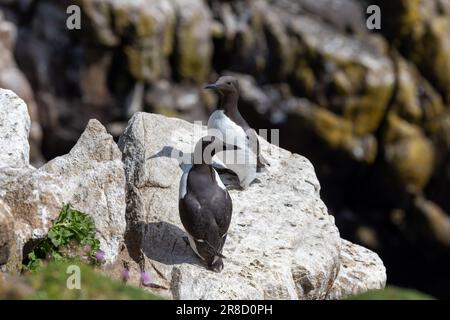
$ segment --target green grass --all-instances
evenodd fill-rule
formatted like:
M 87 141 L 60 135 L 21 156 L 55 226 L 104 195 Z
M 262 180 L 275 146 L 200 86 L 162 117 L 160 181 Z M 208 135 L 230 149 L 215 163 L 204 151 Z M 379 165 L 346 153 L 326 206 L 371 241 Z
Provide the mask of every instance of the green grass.
M 102 274 L 94 269 L 90 266 L 81 263 L 77 264 L 80 268 L 80 289 L 69 289 L 67 286 L 68 278 L 75 274 L 72 272 L 67 273 L 67 268 L 72 264 L 69 262 L 51 262 L 47 265 L 42 267 L 36 272 L 27 274 L 24 278 L 26 284 L 32 288 L 32 292 L 23 298 L 25 299 L 42 300 L 101 300 L 105 299 L 120 300 L 153 300 L 162 298 L 139 288 L 130 286 Z
M 400 288 L 393 286 L 388 286 L 382 290 L 373 290 L 359 295 L 353 296 L 348 297 L 347 300 L 434 300 L 434 298 L 428 295 L 415 290 L 409 289 Z
M 43 238 L 25 258 L 23 264 L 22 275 L 7 282 L 0 281 L 0 299 L 74 300 L 98 300 L 107 299 L 120 300 L 124 299 L 131 300 L 148 300 L 161 298 L 142 289 L 130 286 L 102 274 L 99 268 L 104 262 L 103 253 L 100 249 L 100 243 L 96 236 L 96 230 L 94 220 L 89 216 L 71 207 L 69 203 L 62 206 L 60 214 L 53 224 L 45 238 Z M 79 283 L 79 288 L 70 289 L 70 284 Z M 74 281 L 75 273 L 79 273 L 78 282 Z M 75 265 L 75 271 L 69 268 Z

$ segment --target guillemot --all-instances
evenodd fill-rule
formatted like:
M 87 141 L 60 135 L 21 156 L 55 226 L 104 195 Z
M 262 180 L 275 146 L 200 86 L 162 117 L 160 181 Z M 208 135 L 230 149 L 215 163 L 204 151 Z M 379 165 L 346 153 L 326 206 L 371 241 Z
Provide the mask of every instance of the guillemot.
M 179 196 L 179 212 L 181 221 L 188 235 L 189 243 L 193 250 L 200 258 L 206 262 L 208 268 L 216 272 L 221 272 L 223 268 L 223 257 L 222 252 L 231 220 L 232 212 L 232 201 L 228 192 L 221 180 L 218 174 L 212 165 L 212 158 L 217 151 L 227 149 L 237 149 L 236 146 L 227 145 L 226 143 L 214 136 L 206 136 L 199 140 L 196 145 L 193 156 L 193 163 L 189 170 L 185 171 L 182 176 L 180 181 Z
M 237 79 L 231 76 L 221 76 L 215 83 L 207 85 L 204 89 L 211 89 L 216 91 L 219 95 L 219 104 L 217 109 L 211 115 L 208 121 L 208 134 L 218 137 L 227 143 L 239 146 L 239 151 L 227 151 L 217 154 L 218 160 L 238 176 L 241 188 L 246 189 L 255 179 L 258 173 L 267 163 L 260 153 L 260 147 L 257 132 L 249 126 L 238 110 L 239 90 L 239 83 Z

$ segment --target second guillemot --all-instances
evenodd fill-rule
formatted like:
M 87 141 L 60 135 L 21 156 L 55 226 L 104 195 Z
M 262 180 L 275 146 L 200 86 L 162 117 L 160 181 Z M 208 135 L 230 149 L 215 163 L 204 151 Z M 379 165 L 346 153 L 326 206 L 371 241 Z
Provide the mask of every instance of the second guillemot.
M 240 93 L 238 80 L 231 76 L 221 76 L 215 83 L 207 85 L 204 89 L 210 89 L 216 91 L 219 96 L 219 104 L 217 109 L 211 115 L 208 121 L 208 134 L 219 137 L 229 144 L 233 144 L 238 146 L 240 150 L 234 151 L 225 151 L 217 154 L 217 156 L 224 165 L 238 176 L 240 187 L 245 189 L 255 180 L 257 173 L 267 164 L 260 153 L 260 149 L 257 132 L 251 128 L 239 112 L 238 107 L 239 93 Z

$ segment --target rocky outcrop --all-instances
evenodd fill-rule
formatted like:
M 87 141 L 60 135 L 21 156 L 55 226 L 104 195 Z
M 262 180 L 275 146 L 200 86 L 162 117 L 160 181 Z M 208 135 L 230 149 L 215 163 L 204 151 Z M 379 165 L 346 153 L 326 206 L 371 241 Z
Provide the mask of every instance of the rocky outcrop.
M 144 113 L 136 113 L 119 141 L 121 152 L 111 137 L 97 120 L 91 120 L 76 144 L 68 154 L 54 159 L 37 170 L 29 165 L 27 137 L 31 128 L 26 106 L 12 91 L 0 90 L 0 112 L 2 124 L 0 142 L 10 157 L 1 157 L 0 176 L 0 272 L 17 273 L 24 257 L 46 234 L 65 202 L 93 217 L 105 259 L 109 263 L 115 263 L 125 239 L 131 263 L 142 266 L 153 278 L 151 287 L 168 297 L 178 299 L 340 299 L 348 295 L 384 287 L 386 280 L 385 266 L 375 253 L 341 239 L 333 218 L 320 198 L 320 186 L 311 163 L 303 157 L 262 141 L 262 152 L 271 165 L 257 183 L 245 191 L 231 191 L 234 205 L 234 215 L 226 246 L 226 269 L 219 274 L 207 270 L 183 240 L 184 233 L 179 218 L 177 206 L 179 179 L 188 162 L 192 147 L 206 130 L 179 119 Z M 139 259 L 142 251 L 144 265 Z
M 9 250 L 9 258 L 4 269 L 11 271 L 20 270 L 22 259 L 32 248 L 34 244 L 44 237 L 52 224 L 52 220 L 58 216 L 63 204 L 70 203 L 76 208 L 92 216 L 96 224 L 97 232 L 106 261 L 113 262 L 118 254 L 125 229 L 125 176 L 120 152 L 112 138 L 97 120 L 90 121 L 85 131 L 69 154 L 56 158 L 37 170 L 28 165 L 28 157 L 29 147 L 27 141 L 29 130 L 29 119 L 25 104 L 11 91 L 0 90 L 0 118 L 2 131 L 0 137 L 0 145 L 5 146 L 6 155 L 10 154 L 11 158 L 2 158 L 0 169 L 0 202 L 6 206 L 2 210 L 1 228 L 9 229 L 8 215 L 12 216 L 14 221 L 14 235 L 10 247 L 14 246 L 14 250 Z
M 319 197 L 320 186 L 311 163 L 305 158 L 262 141 L 262 152 L 271 165 L 268 171 L 260 177 L 260 181 L 245 191 L 230 191 L 233 202 L 233 217 L 224 253 L 226 257 L 224 271 L 219 274 L 207 270 L 183 240 L 184 232 L 179 218 L 177 206 L 179 182 L 183 168 L 190 160 L 189 155 L 195 142 L 204 134 L 205 127 L 197 127 L 182 120 L 152 114 L 136 113 L 119 142 L 127 176 L 127 229 L 128 250 L 137 257 L 141 248 L 145 256 L 147 271 L 154 275 L 156 286 L 168 288 L 160 293 L 179 299 L 310 299 L 341 298 L 350 294 L 384 287 L 386 279 L 385 269 L 377 255 L 363 248 L 341 240 L 333 218 Z

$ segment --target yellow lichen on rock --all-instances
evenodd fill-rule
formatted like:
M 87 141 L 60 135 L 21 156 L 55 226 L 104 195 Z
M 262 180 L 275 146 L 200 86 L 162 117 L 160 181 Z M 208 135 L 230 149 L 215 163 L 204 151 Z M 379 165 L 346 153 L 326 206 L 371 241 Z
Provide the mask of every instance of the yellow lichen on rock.
M 432 144 L 425 136 L 420 128 L 409 123 L 394 114 L 390 114 L 388 118 L 388 128 L 386 133 L 385 150 L 385 160 L 392 170 L 395 176 L 409 192 L 417 192 L 423 189 L 429 180 L 433 171 L 434 159 L 434 152 Z

